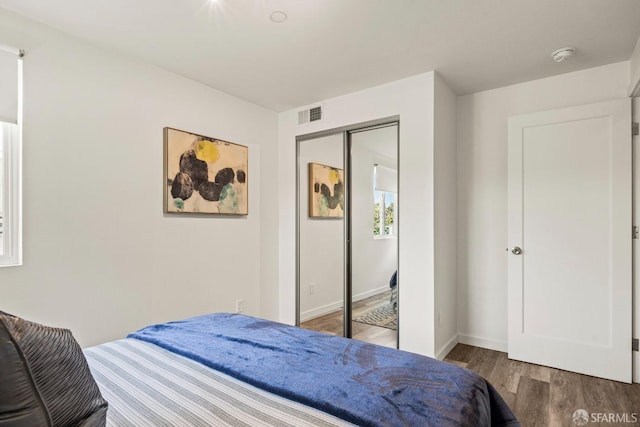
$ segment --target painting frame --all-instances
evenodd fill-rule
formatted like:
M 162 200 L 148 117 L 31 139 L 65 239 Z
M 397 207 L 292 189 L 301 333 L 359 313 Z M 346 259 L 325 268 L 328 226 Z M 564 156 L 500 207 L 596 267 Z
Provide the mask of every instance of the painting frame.
M 248 147 L 220 139 L 169 127 L 163 127 L 163 213 L 168 214 L 195 214 L 221 216 L 248 216 L 249 199 Z
M 315 162 L 308 162 L 308 217 L 312 219 L 340 219 L 344 218 L 344 170 L 342 169 Z

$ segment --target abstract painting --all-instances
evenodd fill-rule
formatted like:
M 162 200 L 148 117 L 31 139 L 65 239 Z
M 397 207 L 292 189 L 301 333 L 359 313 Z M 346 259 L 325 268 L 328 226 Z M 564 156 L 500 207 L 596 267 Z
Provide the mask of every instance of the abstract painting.
M 316 163 L 309 163 L 308 167 L 309 181 L 309 217 L 314 218 L 342 218 L 344 215 L 344 183 L 343 170 L 336 168 Z
M 164 213 L 189 213 L 235 215 L 248 215 L 248 147 L 213 138 L 166 127 L 164 131 Z

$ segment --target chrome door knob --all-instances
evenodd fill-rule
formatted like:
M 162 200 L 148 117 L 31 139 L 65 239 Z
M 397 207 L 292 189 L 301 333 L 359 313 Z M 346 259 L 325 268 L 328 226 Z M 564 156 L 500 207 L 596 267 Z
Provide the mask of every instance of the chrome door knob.
M 522 254 L 522 249 L 519 247 L 513 247 L 511 251 L 514 255 L 518 255 Z

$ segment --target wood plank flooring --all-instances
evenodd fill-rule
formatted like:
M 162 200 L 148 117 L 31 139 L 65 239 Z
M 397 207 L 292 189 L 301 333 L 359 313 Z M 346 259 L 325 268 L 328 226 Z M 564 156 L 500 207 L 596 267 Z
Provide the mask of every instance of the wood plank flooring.
M 352 322 L 352 335 L 354 339 L 393 348 L 397 348 L 397 331 L 372 325 L 365 324 L 358 322 Z M 300 323 L 302 328 L 314 330 L 333 335 L 343 335 L 343 319 L 342 310 L 340 310 Z M 365 312 L 380 305 L 389 304 L 390 292 L 386 292 L 355 302 L 352 307 L 352 317 L 356 317 Z
M 466 345 L 458 344 L 443 360 L 477 372 L 490 382 L 499 392 L 524 426 L 576 426 L 571 417 L 576 409 L 584 409 L 590 414 L 596 413 L 628 415 L 628 420 L 635 412 L 638 423 L 590 422 L 586 426 L 599 426 L 640 425 L 640 384 L 626 384 L 508 359 L 506 353 Z
M 629 421 L 633 421 L 632 414 L 636 414 L 637 422 L 606 422 L 601 417 L 601 422 L 590 422 L 585 426 L 640 426 L 640 384 L 626 384 L 508 359 L 506 353 L 462 344 L 458 344 L 443 360 L 471 370 L 486 378 L 499 392 L 518 418 L 524 427 L 572 427 L 577 425 L 571 420 L 575 410 L 585 409 L 593 418 L 594 414 L 619 414 Z M 353 322 L 353 334 L 355 339 L 396 348 L 396 331 L 369 325 Z M 302 323 L 302 327 L 336 335 L 342 335 L 342 311 Z M 377 304 L 388 303 L 381 294 L 377 299 L 365 300 L 355 304 L 353 310 L 355 316 Z

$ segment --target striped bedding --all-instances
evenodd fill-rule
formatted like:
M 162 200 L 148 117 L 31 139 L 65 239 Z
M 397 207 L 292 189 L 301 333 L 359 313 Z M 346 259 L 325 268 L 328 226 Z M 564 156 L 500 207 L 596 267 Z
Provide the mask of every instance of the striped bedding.
M 293 427 L 312 426 L 348 426 L 352 424 L 320 411 L 262 390 L 152 344 L 134 339 L 124 339 L 89 348 L 84 350 L 88 363 L 104 397 L 108 402 L 107 426 L 178 426 L 289 426 Z

